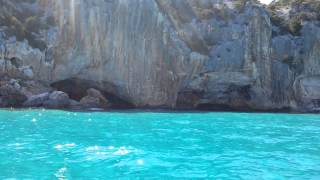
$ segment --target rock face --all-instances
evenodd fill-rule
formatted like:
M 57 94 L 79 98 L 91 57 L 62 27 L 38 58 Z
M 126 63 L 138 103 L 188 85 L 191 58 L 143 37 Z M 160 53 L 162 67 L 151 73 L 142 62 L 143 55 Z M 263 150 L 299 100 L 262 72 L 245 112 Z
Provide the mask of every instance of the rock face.
M 95 83 L 94 88 L 131 103 L 136 107 L 197 108 L 226 110 L 270 110 L 319 111 L 319 97 L 318 89 L 320 70 L 320 17 L 316 8 L 320 5 L 315 1 L 306 0 L 303 2 L 291 3 L 274 3 L 268 7 L 262 5 L 253 0 L 103 0 L 56 0 L 16 1 L 2 0 L 0 15 L 0 73 L 25 81 L 40 82 L 46 86 L 67 82 L 75 78 Z M 100 105 L 103 96 L 89 95 L 82 98 L 82 103 Z M 77 91 L 83 94 L 88 88 Z M 10 7 L 11 11 L 7 11 L 5 7 Z
M 21 90 L 19 85 L 14 82 L 11 84 L 0 85 L 0 107 L 21 107 L 23 103 L 27 100 L 27 98 L 23 93 Z
M 295 94 L 296 92 L 297 99 L 301 100 L 298 102 L 307 110 L 319 111 L 320 109 L 320 98 L 319 100 L 320 94 L 320 78 L 319 76 L 315 76 L 313 77 L 301 77 L 301 78 L 297 80 L 296 89 Z

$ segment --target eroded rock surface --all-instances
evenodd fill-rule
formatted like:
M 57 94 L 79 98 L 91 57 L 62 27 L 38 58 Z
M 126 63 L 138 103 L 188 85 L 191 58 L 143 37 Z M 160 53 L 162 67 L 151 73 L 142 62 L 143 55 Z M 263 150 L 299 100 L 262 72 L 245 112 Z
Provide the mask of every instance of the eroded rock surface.
M 27 100 L 27 96 L 21 91 L 21 89 L 20 85 L 16 82 L 12 82 L 10 83 L 0 84 L 0 107 L 21 107 L 23 103 Z
M 297 80 L 296 89 L 295 94 L 296 92 L 297 99 L 299 99 L 299 104 L 307 110 L 315 111 L 319 111 L 320 109 L 320 76 L 313 76 L 311 77 L 302 77 Z
M 0 23 L 0 75 L 28 82 L 40 83 L 39 87 L 48 87 L 58 84 L 59 89 L 64 89 L 73 98 L 78 101 L 83 98 L 91 102 L 92 96 L 84 98 L 86 91 L 91 88 L 99 89 L 103 95 L 111 95 L 106 99 L 124 100 L 135 107 L 149 107 L 252 110 L 273 110 L 318 111 L 317 102 L 320 96 L 316 93 L 319 81 L 314 79 L 320 75 L 320 20 L 319 16 L 320 2 L 307 0 L 295 0 L 276 2 L 267 7 L 260 4 L 253 0 L 110 0 L 75 1 L 69 0 L 53 0 L 17 1 L 1 0 Z M 61 87 L 61 82 L 78 84 L 77 94 L 70 92 L 71 86 Z M 28 91 L 27 96 L 36 95 L 44 92 L 37 93 Z M 81 87 L 81 82 L 87 85 Z
M 110 104 L 107 99 L 103 96 L 101 92 L 95 89 L 92 88 L 87 90 L 87 96 L 83 97 L 80 101 L 80 106 L 86 108 L 106 108 L 110 107 Z

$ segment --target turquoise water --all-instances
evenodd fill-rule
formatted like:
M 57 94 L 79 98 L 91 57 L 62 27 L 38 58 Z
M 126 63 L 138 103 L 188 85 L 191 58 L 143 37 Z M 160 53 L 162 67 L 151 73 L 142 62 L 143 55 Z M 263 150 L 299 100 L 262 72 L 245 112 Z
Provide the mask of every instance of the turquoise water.
M 320 179 L 320 115 L 257 114 L 235 113 L 168 113 L 134 112 L 87 113 L 56 111 L 33 110 L 19 111 L 0 110 L 0 179 L 134 179 L 275 179 Z

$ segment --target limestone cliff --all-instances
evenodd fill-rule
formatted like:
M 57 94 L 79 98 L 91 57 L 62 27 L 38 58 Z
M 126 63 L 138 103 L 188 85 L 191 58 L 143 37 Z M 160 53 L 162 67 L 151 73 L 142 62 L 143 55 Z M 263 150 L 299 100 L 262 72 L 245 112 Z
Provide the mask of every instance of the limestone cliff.
M 4 83 L 15 79 L 27 97 L 56 89 L 68 93 L 71 98 L 77 101 L 86 96 L 87 89 L 94 88 L 99 90 L 114 103 L 136 107 L 153 107 L 228 110 L 268 110 L 320 111 L 320 28 L 318 2 L 291 0 L 290 3 L 275 2 L 268 7 L 262 5 L 253 0 L 81 0 L 30 0 L 24 1 L 0 0 L 0 74 Z M 5 100 L 7 96 L 2 96 L 0 91 L 0 99 Z

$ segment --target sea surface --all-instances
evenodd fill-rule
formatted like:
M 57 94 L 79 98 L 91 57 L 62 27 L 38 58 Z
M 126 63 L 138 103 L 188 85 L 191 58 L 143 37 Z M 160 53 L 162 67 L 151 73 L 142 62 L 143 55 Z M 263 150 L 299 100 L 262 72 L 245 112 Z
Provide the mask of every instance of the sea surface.
M 197 112 L 190 113 L 174 112 L 76 112 L 45 110 L 0 110 L 0 179 L 101 179 L 248 179 L 274 180 L 301 179 L 320 180 L 320 115 L 232 113 L 219 113 Z

